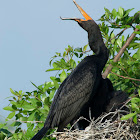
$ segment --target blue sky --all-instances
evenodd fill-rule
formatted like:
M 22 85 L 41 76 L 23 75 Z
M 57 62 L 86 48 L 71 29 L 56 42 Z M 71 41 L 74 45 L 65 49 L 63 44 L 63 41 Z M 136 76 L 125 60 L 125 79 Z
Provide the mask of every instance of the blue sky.
M 49 68 L 49 61 L 52 56 L 57 52 L 62 52 L 69 45 L 76 47 L 81 47 L 87 44 L 87 33 L 82 29 L 79 26 L 76 22 L 72 21 L 64 21 L 60 20 L 60 16 L 65 17 L 82 17 L 81 15 L 71 0 L 21 0 L 0 0 L 0 62 L 1 66 L 0 71 L 0 114 L 5 117 L 8 115 L 8 111 L 4 111 L 1 109 L 9 104 L 8 99 L 5 99 L 6 97 L 11 96 L 10 89 L 16 90 L 31 91 L 36 88 L 29 82 L 31 81 L 37 85 L 43 84 L 44 82 L 49 80 L 51 73 L 46 73 L 45 70 Z M 78 0 L 76 1 L 96 22 L 104 12 L 104 6 L 110 10 L 114 8 L 117 9 L 121 6 L 126 9 L 136 8 L 130 13 L 132 14 L 139 10 L 140 10 L 140 0 L 104 0 Z

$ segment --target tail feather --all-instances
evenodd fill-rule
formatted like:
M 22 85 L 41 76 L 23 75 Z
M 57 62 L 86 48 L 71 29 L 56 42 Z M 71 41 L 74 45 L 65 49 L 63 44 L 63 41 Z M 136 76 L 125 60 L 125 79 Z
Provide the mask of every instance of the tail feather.
M 41 140 L 45 135 L 49 128 L 48 127 L 44 127 L 30 140 Z

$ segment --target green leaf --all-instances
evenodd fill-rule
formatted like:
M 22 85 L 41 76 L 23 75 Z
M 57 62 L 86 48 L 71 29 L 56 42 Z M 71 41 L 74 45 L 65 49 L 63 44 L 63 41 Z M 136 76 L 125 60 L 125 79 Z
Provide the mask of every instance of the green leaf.
M 77 57 L 78 57 L 78 53 L 73 52 L 75 53 L 73 54 Z
M 131 103 L 131 107 L 133 111 L 139 112 L 140 109 L 137 104 L 133 103 Z
M 47 97 L 45 92 L 42 96 L 42 102 L 44 103 L 46 97 Z
M 17 133 L 14 133 L 13 136 L 14 140 L 16 139 L 17 140 L 18 138 L 18 137 Z
M 19 95 L 23 95 L 22 90 L 21 90 L 17 93 L 19 93 Z
M 137 98 L 135 97 L 131 99 L 131 103 L 136 103 L 140 102 L 140 98 Z
M 8 106 L 3 108 L 5 110 L 11 111 L 15 111 L 14 110 L 11 106 Z
M 80 59 L 83 55 L 83 54 L 82 52 L 79 57 Z M 76 63 L 74 63 L 73 68 L 77 67 L 76 66 Z M 74 60 L 73 62 L 75 62 Z
M 55 68 L 58 68 L 58 66 L 56 62 L 55 62 L 51 65 Z
M 61 56 L 61 53 L 56 52 L 57 57 L 58 56 Z
M 18 94 L 19 93 L 15 92 L 10 88 L 10 91 L 12 94 L 17 96 Z
M 136 125 L 137 123 L 137 116 L 136 114 L 133 118 L 133 121 Z
M 29 101 L 34 107 L 38 105 L 35 104 L 39 101 L 35 98 L 31 98 L 30 100 L 29 98 Z
M 138 92 L 140 98 L 140 89 L 138 89 Z
M 124 17 L 126 17 L 129 13 L 129 12 L 133 10 L 134 8 L 130 9 L 129 9 L 125 11 L 125 13 Z
M 119 39 L 117 39 L 117 43 L 121 49 L 122 46 L 122 41 Z
M 40 100 L 38 103 L 37 101 L 37 106 L 40 107 L 42 107 L 42 102 Z
M 83 52 L 85 52 L 87 50 L 88 44 L 83 47 Z
M 124 41 L 125 37 L 126 36 L 122 35 L 122 43 Z
M 64 81 L 67 76 L 65 71 L 63 70 L 60 76 L 60 79 L 61 83 Z
M 22 121 L 27 121 L 28 118 L 26 117 L 20 117 L 19 120 Z
M 0 124 L 0 128 L 4 128 L 7 124 L 7 123 L 2 124 L 1 122 Z
M 48 96 L 47 99 L 46 97 L 44 103 L 48 106 L 50 102 L 50 101 Z
M 136 25 L 136 28 L 140 30 L 140 25 Z
M 117 14 L 117 13 L 116 9 L 113 9 L 112 12 L 114 19 L 116 18 Z
M 107 12 L 105 12 L 106 18 L 109 19 L 109 13 Z
M 30 81 L 32 84 L 33 85 L 38 89 L 40 90 L 38 86 L 37 86 L 32 82 Z
M 49 111 L 49 106 L 48 105 L 44 105 L 44 109 L 48 111 Z
M 6 136 L 8 137 L 12 136 L 12 133 L 6 129 L 2 129 L 4 128 L 0 129 L 0 132 L 2 132 L 8 135 Z
M 60 61 L 57 61 L 53 63 L 53 68 L 54 66 L 53 70 L 56 70 L 59 69 L 57 70 L 66 69 L 69 67 L 68 62 L 67 64 L 63 58 L 62 57 Z M 50 72 L 50 69 L 49 70 Z M 47 69 L 47 71 L 48 71 L 48 70 Z
M 63 56 L 64 58 L 66 55 L 66 51 L 64 51 Z
M 54 96 L 55 90 L 52 90 L 49 95 L 50 99 L 51 100 Z
M 134 33 L 139 34 L 140 34 L 140 31 L 134 31 Z
M 24 105 L 23 108 L 24 109 L 28 111 L 32 111 L 36 108 L 34 106 L 30 105 Z
M 121 7 L 119 7 L 118 12 L 119 12 L 119 16 L 122 18 L 124 13 L 124 9 Z
M 73 51 L 73 46 L 72 48 L 69 44 L 68 47 L 69 51 Z
M 138 113 L 131 113 L 127 115 L 126 115 L 121 118 L 121 120 L 129 120 L 127 119 L 131 118 L 137 114 Z
M 76 67 L 76 63 L 73 59 L 69 59 L 71 60 L 69 61 L 72 69 L 74 69 Z
M 47 69 L 46 72 L 53 71 L 63 70 L 61 69 L 63 68 L 53 68 L 51 69 Z
M 11 101 L 10 103 L 13 105 L 16 105 L 17 107 L 18 102 Z
M 78 52 L 82 52 L 82 48 L 75 48 L 74 51 Z
M 135 57 L 133 58 L 140 59 L 140 47 L 135 54 L 132 56 Z
M 22 133 L 18 133 L 18 138 L 21 140 L 23 136 L 24 133 L 20 132 Z
M 11 112 L 8 116 L 7 119 L 11 119 L 15 116 L 15 112 Z
M 28 138 L 33 137 L 34 133 L 34 131 L 33 131 L 31 126 L 33 126 L 29 124 L 29 126 L 25 134 L 26 137 Z
M 57 90 L 59 87 L 59 85 L 57 79 L 56 81 L 56 77 L 50 77 L 50 78 L 53 82 L 53 83 Z
M 108 9 L 104 7 L 105 12 L 106 10 L 105 14 L 108 19 L 110 14 L 110 13 L 109 9 Z
M 114 39 L 115 35 L 113 32 L 111 35 L 111 42 L 113 45 L 115 41 L 115 37 Z
M 35 113 L 37 112 L 32 113 L 28 118 L 28 121 L 33 121 L 35 117 Z
M 15 94 L 13 90 L 10 88 L 10 92 L 13 94 Z

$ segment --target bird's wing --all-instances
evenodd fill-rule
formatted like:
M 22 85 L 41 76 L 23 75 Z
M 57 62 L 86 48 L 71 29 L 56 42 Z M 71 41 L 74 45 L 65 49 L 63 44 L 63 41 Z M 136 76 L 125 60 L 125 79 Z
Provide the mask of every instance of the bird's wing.
M 93 69 L 92 72 L 84 70 L 81 70 L 79 73 L 75 72 L 68 77 L 62 84 L 58 90 L 55 96 L 49 113 L 50 117 L 53 115 L 53 119 L 51 124 L 53 128 L 55 126 L 56 126 L 65 119 L 70 117 L 70 119 L 74 117 L 80 111 L 82 107 L 89 99 L 90 95 L 91 95 L 95 80 L 96 80 L 96 70 L 95 68 L 93 72 Z

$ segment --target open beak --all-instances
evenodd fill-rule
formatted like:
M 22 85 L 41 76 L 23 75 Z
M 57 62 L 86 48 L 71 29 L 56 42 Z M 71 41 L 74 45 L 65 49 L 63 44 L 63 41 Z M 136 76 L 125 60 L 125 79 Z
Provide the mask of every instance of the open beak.
M 93 20 L 80 6 L 74 1 L 76 0 L 73 0 L 74 4 L 76 5 L 78 9 L 85 19 L 75 18 L 63 18 L 59 17 L 63 20 L 74 20 L 78 22 L 83 21 Z

